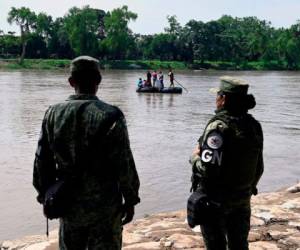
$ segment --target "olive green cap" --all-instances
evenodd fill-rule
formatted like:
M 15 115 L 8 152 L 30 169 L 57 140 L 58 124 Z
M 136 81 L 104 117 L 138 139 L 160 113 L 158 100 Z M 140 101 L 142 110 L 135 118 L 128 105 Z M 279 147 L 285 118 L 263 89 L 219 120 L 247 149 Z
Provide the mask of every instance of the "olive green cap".
M 220 84 L 218 88 L 214 88 L 210 89 L 210 92 L 215 93 L 219 93 L 217 92 L 221 91 L 229 93 L 236 94 L 246 95 L 249 87 L 249 83 L 248 85 L 244 80 L 228 76 L 223 76 L 221 77 L 220 78 Z
M 70 70 L 71 73 L 79 71 L 90 70 L 100 71 L 99 62 L 98 60 L 92 57 L 88 56 L 80 56 L 71 61 Z

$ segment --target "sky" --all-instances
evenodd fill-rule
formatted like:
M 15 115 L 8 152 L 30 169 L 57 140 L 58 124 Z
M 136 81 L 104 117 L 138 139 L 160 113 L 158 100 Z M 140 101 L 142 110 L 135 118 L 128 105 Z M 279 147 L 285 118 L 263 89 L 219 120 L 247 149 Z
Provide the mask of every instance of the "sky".
M 75 6 L 78 7 L 89 5 L 94 8 L 102 9 L 105 11 L 109 11 L 115 8 L 127 5 L 130 11 L 137 13 L 138 17 L 136 21 L 130 23 L 129 27 L 136 33 L 145 34 L 151 34 L 163 32 L 165 27 L 168 25 L 167 20 L 167 15 L 176 15 L 181 25 L 185 25 L 189 20 L 193 19 L 205 22 L 218 19 L 223 15 L 229 15 L 236 17 L 255 16 L 262 20 L 266 20 L 271 22 L 272 26 L 277 27 L 289 27 L 300 19 L 300 0 L 84 0 L 50 0 L 46 1 L 38 0 L 0 0 L 0 29 L 5 32 L 10 31 L 18 31 L 18 26 L 7 24 L 7 16 L 11 7 L 28 7 L 37 13 L 44 12 L 55 18 L 64 16 L 70 8 Z

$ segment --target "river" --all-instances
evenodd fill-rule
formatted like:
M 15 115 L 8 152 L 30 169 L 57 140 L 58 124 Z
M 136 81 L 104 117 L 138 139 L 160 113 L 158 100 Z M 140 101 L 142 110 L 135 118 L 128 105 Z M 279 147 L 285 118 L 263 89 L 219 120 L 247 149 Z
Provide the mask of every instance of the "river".
M 203 130 L 206 123 L 213 113 L 215 96 L 207 90 L 218 85 L 218 78 L 225 74 L 241 77 L 250 82 L 250 92 L 256 96 L 257 107 L 251 112 L 262 123 L 265 139 L 264 155 L 265 159 L 265 172 L 259 186 L 259 191 L 272 191 L 295 183 L 299 180 L 300 172 L 299 164 L 300 160 L 300 72 L 283 72 L 267 71 L 263 72 L 245 71 L 177 71 L 174 77 L 189 90 L 181 95 L 139 94 L 135 93 L 135 81 L 146 72 L 142 71 L 114 71 L 103 71 L 103 79 L 98 95 L 103 100 L 118 106 L 122 109 L 126 116 L 132 149 L 141 181 L 141 204 L 137 206 L 136 217 L 140 218 L 147 214 L 184 208 L 189 193 L 191 168 L 188 162 L 189 156 Z M 67 82 L 68 72 L 60 71 L 2 71 L 0 73 L 0 182 L 0 240 L 16 238 L 31 234 L 43 234 L 45 230 L 45 222 L 41 207 L 35 200 L 36 193 L 32 186 L 32 165 L 41 123 L 45 109 L 51 104 L 65 100 L 69 94 L 73 93 Z M 58 223 L 51 223 L 53 229 Z

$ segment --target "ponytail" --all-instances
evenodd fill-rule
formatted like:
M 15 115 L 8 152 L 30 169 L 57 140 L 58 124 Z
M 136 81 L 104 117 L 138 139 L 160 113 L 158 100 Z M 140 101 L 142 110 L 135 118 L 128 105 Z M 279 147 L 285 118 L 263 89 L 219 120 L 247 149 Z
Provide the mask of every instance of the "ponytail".
M 233 113 L 239 114 L 246 113 L 249 109 L 253 109 L 256 105 L 255 97 L 251 94 L 243 95 L 228 93 L 224 93 L 225 95 L 225 104 L 224 108 Z
M 256 106 L 256 102 L 255 97 L 251 94 L 247 94 L 249 95 L 246 95 L 245 101 L 245 105 L 247 109 L 247 110 L 252 109 Z

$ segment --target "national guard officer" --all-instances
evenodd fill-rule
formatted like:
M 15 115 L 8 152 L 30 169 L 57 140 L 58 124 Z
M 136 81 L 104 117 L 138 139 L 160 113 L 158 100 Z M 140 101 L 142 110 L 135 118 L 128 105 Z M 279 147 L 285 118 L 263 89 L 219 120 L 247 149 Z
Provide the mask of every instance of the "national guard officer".
M 193 167 L 193 189 L 202 193 L 205 204 L 210 205 L 209 211 L 214 214 L 209 214 L 205 222 L 201 223 L 201 230 L 207 250 L 248 250 L 248 243 L 247 239 L 250 228 L 250 218 L 251 214 L 250 203 L 251 194 L 257 194 L 257 184 L 263 172 L 264 167 L 263 162 L 263 133 L 260 123 L 248 114 L 248 110 L 254 108 L 256 103 L 253 95 L 247 94 L 249 85 L 244 81 L 234 78 L 228 76 L 220 77 L 220 87 L 212 90 L 216 95 L 216 114 L 208 123 L 203 134 L 199 140 L 199 144 L 193 153 L 190 161 Z
M 69 83 L 75 90 L 75 95 L 71 95 L 66 101 L 49 107 L 45 114 L 42 124 L 42 129 L 39 141 L 34 164 L 33 184 L 38 192 L 38 201 L 44 203 L 46 190 L 58 179 L 73 176 L 77 177 L 73 193 L 69 194 L 72 198 L 71 206 L 66 214 L 60 218 L 59 248 L 71 250 L 97 249 L 114 250 L 121 249 L 122 241 L 122 226 L 132 220 L 134 215 L 134 207 L 140 200 L 138 194 L 139 180 L 131 150 L 124 116 L 119 109 L 98 99 L 96 95 L 101 79 L 98 60 L 88 56 L 80 56 L 71 62 Z

